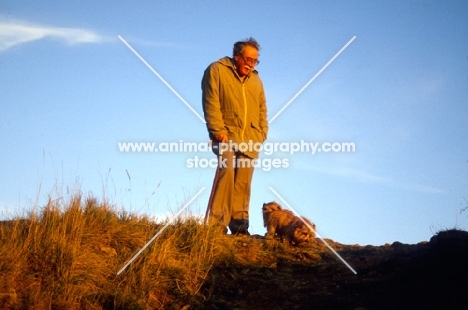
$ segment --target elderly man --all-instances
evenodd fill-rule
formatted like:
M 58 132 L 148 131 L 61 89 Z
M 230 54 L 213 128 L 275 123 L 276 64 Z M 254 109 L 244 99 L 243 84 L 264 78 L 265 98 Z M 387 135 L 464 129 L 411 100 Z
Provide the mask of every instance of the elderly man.
M 204 73 L 202 81 L 202 100 L 204 114 L 210 139 L 213 141 L 213 151 L 220 156 L 217 174 L 214 182 L 209 213 L 210 221 L 220 225 L 226 230 L 227 225 L 232 234 L 238 234 L 249 235 L 249 208 L 251 185 L 255 159 L 258 158 L 258 146 L 266 140 L 268 129 L 266 100 L 262 82 L 254 68 L 260 63 L 258 59 L 260 46 L 252 37 L 243 41 L 235 42 L 233 50 L 233 57 L 224 57 L 209 65 Z M 221 145 L 232 147 L 227 148 L 221 147 Z M 222 149 L 222 154 L 218 152 Z

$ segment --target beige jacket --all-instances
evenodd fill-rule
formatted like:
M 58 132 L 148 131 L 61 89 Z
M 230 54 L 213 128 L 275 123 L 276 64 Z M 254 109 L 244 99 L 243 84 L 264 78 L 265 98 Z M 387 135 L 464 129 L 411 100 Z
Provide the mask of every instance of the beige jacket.
M 228 57 L 224 57 L 208 66 L 204 73 L 202 81 L 202 100 L 204 115 L 206 121 L 210 139 L 214 140 L 214 137 L 219 134 L 228 134 L 230 140 L 239 144 L 242 142 L 251 144 L 262 143 L 266 140 L 268 131 L 267 111 L 266 100 L 262 82 L 256 70 L 253 71 L 241 82 L 232 59 Z M 258 158 L 258 153 L 253 149 L 249 149 L 243 153 L 252 158 Z

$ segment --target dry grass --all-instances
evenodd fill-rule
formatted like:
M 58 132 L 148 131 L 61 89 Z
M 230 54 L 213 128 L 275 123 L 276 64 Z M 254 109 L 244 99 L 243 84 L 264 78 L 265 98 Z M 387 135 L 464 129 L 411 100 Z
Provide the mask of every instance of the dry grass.
M 163 307 L 176 300 L 179 302 L 194 297 L 201 296 L 200 289 L 210 269 L 217 258 L 213 241 L 216 233 L 213 227 L 201 225 L 192 218 L 175 220 L 124 272 L 117 276 L 118 270 L 157 233 L 164 223 L 156 223 L 148 218 L 116 211 L 113 207 L 92 198 L 84 199 L 80 196 L 75 196 L 65 203 L 50 200 L 40 212 L 32 213 L 25 219 L 16 219 L 2 222 L 0 226 L 0 308 L 23 309 L 27 308 L 46 309 L 154 309 Z
M 109 204 L 77 195 L 68 200 L 50 200 L 42 210 L 30 213 L 26 219 L 16 219 L 0 222 L 0 309 L 178 309 L 186 305 L 202 302 L 210 294 L 202 289 L 212 267 L 216 265 L 244 264 L 269 266 L 287 252 L 282 244 L 265 242 L 259 239 L 224 235 L 215 227 L 201 224 L 193 217 L 179 217 L 165 229 L 143 253 L 120 275 L 116 273 L 167 223 L 156 223 L 148 217 L 131 214 L 117 210 Z

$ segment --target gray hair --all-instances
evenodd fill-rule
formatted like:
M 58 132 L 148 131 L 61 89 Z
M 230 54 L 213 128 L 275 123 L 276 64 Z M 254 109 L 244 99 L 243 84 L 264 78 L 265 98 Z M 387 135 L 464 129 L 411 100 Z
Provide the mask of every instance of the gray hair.
M 243 41 L 239 41 L 234 44 L 233 51 L 233 56 L 240 55 L 242 54 L 246 46 L 250 46 L 254 48 L 258 51 L 260 50 L 260 46 L 259 44 L 254 38 L 250 37 L 251 38 L 248 38 Z

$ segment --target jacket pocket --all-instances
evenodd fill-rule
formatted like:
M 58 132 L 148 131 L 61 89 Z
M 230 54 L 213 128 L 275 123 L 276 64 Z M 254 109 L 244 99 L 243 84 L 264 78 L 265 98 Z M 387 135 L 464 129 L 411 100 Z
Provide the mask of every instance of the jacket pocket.
M 251 123 L 251 127 L 252 127 L 258 131 L 261 132 L 260 128 L 258 124 L 252 121 Z
M 226 116 L 228 117 L 223 117 L 223 120 L 226 127 L 240 127 L 240 121 L 238 117 L 234 116 Z
M 265 139 L 264 134 L 260 128 L 260 127 L 258 124 L 258 123 L 252 121 L 251 124 L 253 139 L 254 140 L 258 142 L 263 142 Z

